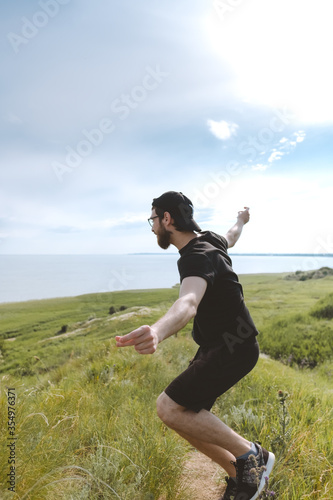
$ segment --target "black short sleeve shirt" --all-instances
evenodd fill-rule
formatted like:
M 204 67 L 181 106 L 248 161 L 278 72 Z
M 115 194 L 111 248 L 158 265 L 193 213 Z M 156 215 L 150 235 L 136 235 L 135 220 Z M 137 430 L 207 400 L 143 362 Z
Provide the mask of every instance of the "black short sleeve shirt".
M 179 251 L 180 255 L 178 262 L 178 268 L 181 282 L 187 277 L 196 276 L 201 277 L 207 281 L 207 289 L 199 305 L 193 324 L 193 338 L 200 346 L 222 345 L 225 335 L 236 335 L 245 324 L 251 335 L 259 334 L 245 305 L 242 287 L 235 272 L 232 268 L 232 262 L 227 252 L 228 244 L 224 237 L 210 231 L 199 233 L 197 238 L 192 239 L 188 244 Z

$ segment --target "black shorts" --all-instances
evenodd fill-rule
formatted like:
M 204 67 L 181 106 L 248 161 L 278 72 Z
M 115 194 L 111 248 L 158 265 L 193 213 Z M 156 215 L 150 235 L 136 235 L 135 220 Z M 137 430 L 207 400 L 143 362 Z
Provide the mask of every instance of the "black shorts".
M 225 345 L 214 347 L 200 347 L 197 352 L 195 357 L 191 361 L 188 368 L 172 381 L 169 386 L 165 389 L 165 393 L 176 403 L 188 409 L 198 412 L 202 409 L 210 410 L 217 398 L 228 390 L 253 369 L 257 362 L 259 357 L 259 347 L 256 337 L 251 337 L 243 343 L 238 345 L 232 354 Z

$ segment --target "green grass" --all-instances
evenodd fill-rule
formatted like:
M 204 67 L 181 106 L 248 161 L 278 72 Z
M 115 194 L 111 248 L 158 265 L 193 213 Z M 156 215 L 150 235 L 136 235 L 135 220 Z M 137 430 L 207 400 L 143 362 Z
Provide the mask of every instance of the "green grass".
M 104 322 L 111 317 L 108 312 L 111 306 L 119 307 L 125 305 L 130 308 L 148 305 L 153 308 L 166 309 L 177 297 L 177 290 L 156 290 L 94 294 L 62 299 L 51 299 L 40 301 L 29 301 L 17 304 L 0 304 L 0 348 L 4 355 L 3 361 L 0 365 L 0 373 L 11 373 L 21 376 L 33 375 L 36 371 L 36 364 L 38 373 L 55 368 L 66 361 L 70 355 L 75 356 L 86 350 L 87 346 L 87 340 L 102 341 L 110 338 L 111 329 L 105 328 Z M 75 335 L 67 337 L 59 336 L 58 340 L 49 341 L 45 340 L 57 335 L 63 325 L 68 325 L 67 333 L 78 331 Z M 120 322 L 117 326 L 119 332 L 126 331 Z M 35 355 L 42 361 L 36 360 Z M 7 339 L 17 339 L 12 341 Z
M 246 301 L 260 333 L 260 343 L 261 349 L 272 357 L 291 365 L 306 366 L 313 367 L 323 363 L 332 361 L 333 345 L 333 327 L 331 313 L 333 309 L 333 296 L 331 292 L 333 284 L 333 276 L 320 279 L 313 279 L 305 281 L 285 281 L 286 274 L 281 275 L 249 275 L 241 277 L 245 291 Z
M 125 333 L 142 324 L 150 324 L 163 314 L 177 297 L 177 289 L 84 295 L 80 297 L 0 305 L 1 333 L 3 357 L 0 362 L 1 404 L 0 430 L 3 437 L 0 450 L 1 457 L 7 457 L 7 387 L 16 387 L 16 496 L 5 490 L 9 464 L 3 459 L 0 466 L 1 498 L 40 499 L 80 499 L 188 500 L 188 493 L 181 485 L 181 473 L 189 446 L 160 422 L 156 415 L 155 400 L 168 383 L 185 367 L 197 348 L 190 337 L 191 324 L 177 336 L 165 341 L 153 356 L 139 356 L 133 349 L 116 350 L 114 336 Z M 280 500 L 329 499 L 333 497 L 332 470 L 332 356 L 321 341 L 321 331 L 332 337 L 332 320 L 312 315 L 313 311 L 320 311 L 331 303 L 332 277 L 305 281 L 286 281 L 283 275 L 248 275 L 241 277 L 248 306 L 261 332 L 259 341 L 273 351 L 274 344 L 282 346 L 283 357 L 289 356 L 292 343 L 284 341 L 297 325 L 313 332 L 312 341 L 324 355 L 318 361 L 315 369 L 291 367 L 272 359 L 261 358 L 256 368 L 244 379 L 219 399 L 212 411 L 247 438 L 258 440 L 275 452 L 277 459 L 270 485 Z M 112 305 L 117 309 L 122 305 L 128 306 L 126 310 L 110 316 L 108 312 Z M 305 343 L 302 335 L 296 340 L 293 332 L 294 346 Z M 58 334 L 64 324 L 69 326 L 64 336 Z M 287 398 L 282 405 L 280 391 Z
M 162 358 L 161 354 L 154 357 L 140 357 L 133 351 L 126 353 L 117 351 L 112 340 L 91 345 L 85 355 L 70 359 L 64 364 L 46 374 L 21 380 L 14 377 L 6 378 L 4 382 L 17 389 L 17 491 L 22 498 L 29 490 L 33 498 L 90 498 L 117 498 L 128 499 L 164 496 L 169 499 L 183 497 L 176 494 L 177 482 L 186 448 L 160 423 L 155 414 L 155 399 L 175 372 Z M 1 423 L 2 433 L 7 434 L 4 416 Z M 6 406 L 5 394 L 2 390 L 2 407 Z M 5 442 L 3 442 L 2 456 L 7 456 Z

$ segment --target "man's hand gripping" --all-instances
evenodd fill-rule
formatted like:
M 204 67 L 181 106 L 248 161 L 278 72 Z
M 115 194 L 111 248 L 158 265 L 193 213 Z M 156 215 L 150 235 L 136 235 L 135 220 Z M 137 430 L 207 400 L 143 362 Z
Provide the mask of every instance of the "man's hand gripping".
M 122 336 L 116 336 L 116 347 L 123 347 L 134 346 L 135 350 L 140 354 L 152 354 L 156 351 L 159 340 L 156 331 L 151 327 L 147 325 L 144 325 L 126 335 Z

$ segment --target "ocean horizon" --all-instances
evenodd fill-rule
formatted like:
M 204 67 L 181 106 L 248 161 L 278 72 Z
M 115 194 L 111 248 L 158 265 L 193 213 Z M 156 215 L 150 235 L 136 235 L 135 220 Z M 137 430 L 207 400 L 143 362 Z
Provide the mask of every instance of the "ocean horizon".
M 17 302 L 50 298 L 75 296 L 91 293 L 98 293 L 127 290 L 170 288 L 180 282 L 177 265 L 179 253 L 151 253 L 76 255 L 0 255 L 0 303 Z M 242 254 L 230 253 L 234 270 L 239 275 L 245 274 L 278 273 L 314 270 L 323 267 L 333 267 L 333 254 Z

